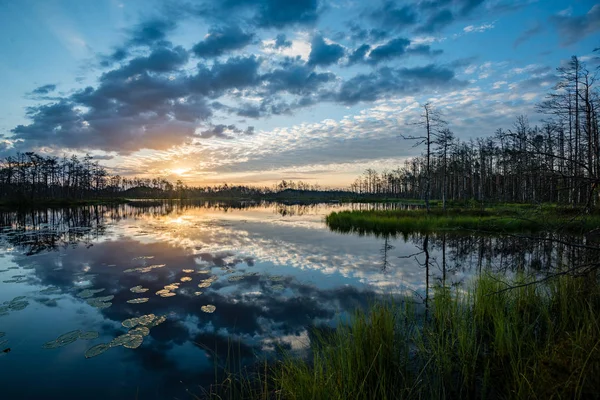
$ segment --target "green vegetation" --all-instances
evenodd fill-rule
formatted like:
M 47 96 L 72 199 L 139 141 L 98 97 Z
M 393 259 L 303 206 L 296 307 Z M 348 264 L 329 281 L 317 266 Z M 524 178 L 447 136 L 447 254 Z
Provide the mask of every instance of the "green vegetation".
M 351 232 L 362 234 L 370 233 L 385 235 L 406 234 L 416 232 L 422 233 L 446 231 L 472 231 L 496 233 L 536 232 L 552 230 L 574 233 L 583 233 L 600 227 L 600 214 L 594 213 L 586 214 L 580 209 L 569 208 L 552 205 L 537 206 L 525 205 L 500 205 L 486 208 L 452 208 L 446 211 L 439 209 L 433 209 L 429 214 L 424 210 L 381 210 L 333 212 L 326 217 L 326 223 L 333 230 L 346 233 Z
M 350 322 L 329 333 L 315 332 L 310 344 L 310 356 L 305 358 L 289 355 L 272 365 L 261 365 L 259 371 L 241 378 L 232 374 L 208 396 L 215 398 L 349 399 L 461 398 L 515 398 L 522 399 L 573 398 L 597 398 L 600 385 L 600 287 L 597 278 L 562 276 L 542 284 L 527 285 L 521 276 L 515 279 L 511 290 L 495 276 L 483 276 L 467 291 L 438 287 L 434 293 L 430 308 L 424 314 L 409 302 L 374 304 L 368 312 L 357 311 Z

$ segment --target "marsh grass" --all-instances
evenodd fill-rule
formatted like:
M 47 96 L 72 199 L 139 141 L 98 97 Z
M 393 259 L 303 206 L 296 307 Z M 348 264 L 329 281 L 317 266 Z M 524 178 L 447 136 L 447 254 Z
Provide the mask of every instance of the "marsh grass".
M 596 276 L 579 277 L 563 276 L 541 284 L 520 287 L 505 291 L 507 285 L 494 276 L 483 276 L 466 290 L 436 287 L 428 312 L 424 314 L 408 301 L 373 304 L 367 311 L 357 311 L 348 323 L 331 332 L 316 332 L 311 339 L 309 356 L 304 358 L 289 354 L 276 363 L 264 364 L 260 373 L 243 377 L 230 375 L 227 384 L 237 384 L 235 396 L 217 398 L 293 399 L 394 399 L 435 398 L 498 399 L 600 398 L 600 287 Z M 513 285 L 525 283 L 524 277 L 517 277 Z
M 556 230 L 572 233 L 580 233 L 587 232 L 600 227 L 600 214 L 582 214 L 580 210 L 565 209 L 547 206 L 535 208 L 509 206 L 505 205 L 492 208 L 473 209 L 457 208 L 447 210 L 435 209 L 428 214 L 423 210 L 352 211 L 333 212 L 326 217 L 326 223 L 334 231 L 349 233 L 388 235 L 450 231 L 464 232 L 473 231 L 496 233 L 529 233 Z

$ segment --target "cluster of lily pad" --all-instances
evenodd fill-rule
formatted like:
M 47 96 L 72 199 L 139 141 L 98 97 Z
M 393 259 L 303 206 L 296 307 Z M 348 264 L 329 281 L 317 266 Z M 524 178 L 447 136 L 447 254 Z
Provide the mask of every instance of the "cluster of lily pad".
M 25 300 L 27 298 L 24 296 L 18 296 L 10 301 L 5 301 L 0 307 L 0 316 L 8 315 L 10 311 L 20 311 L 26 308 L 29 304 L 29 302 Z
M 211 286 L 213 282 L 214 282 L 219 279 L 218 278 L 217 276 L 212 276 L 212 277 L 202 280 L 200 284 L 198 284 L 198 287 L 203 288 L 207 288 Z
M 114 299 L 114 295 L 108 295 L 110 296 L 98 297 L 90 298 L 86 300 L 87 303 L 92 306 L 100 309 L 104 309 L 109 307 L 113 304 L 110 301 Z
M 94 331 L 89 331 L 85 332 L 80 330 L 75 330 L 64 334 L 52 341 L 45 343 L 41 348 L 48 349 L 53 349 L 65 346 L 74 342 L 78 340 L 93 340 L 99 337 L 99 333 Z
M 179 288 L 180 283 L 171 283 L 173 284 L 165 285 L 164 288 L 156 292 L 156 295 L 158 295 L 162 297 L 171 297 L 177 295 L 173 291 Z
M 239 275 L 230 276 L 228 279 L 229 282 L 234 282 L 242 280 L 247 278 L 250 277 L 258 276 L 260 274 L 257 272 L 250 272 Z
M 144 293 L 148 291 L 149 290 L 148 288 L 144 288 L 140 285 L 130 288 L 130 291 L 134 293 Z
M 143 343 L 144 337 L 148 336 L 151 328 L 156 326 L 166 321 L 166 316 L 157 316 L 153 314 L 149 314 L 138 317 L 128 319 L 122 322 L 122 326 L 129 329 L 127 333 L 116 337 L 111 342 L 99 344 L 92 347 L 86 351 L 85 356 L 87 358 L 91 358 L 99 355 L 111 348 L 121 346 L 131 349 L 136 349 Z

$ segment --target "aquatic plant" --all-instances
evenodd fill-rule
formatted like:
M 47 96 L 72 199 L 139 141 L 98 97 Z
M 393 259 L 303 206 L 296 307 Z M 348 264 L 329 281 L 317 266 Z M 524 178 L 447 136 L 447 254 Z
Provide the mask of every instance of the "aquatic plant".
M 458 290 L 437 286 L 428 308 L 421 310 L 409 299 L 372 304 L 367 310 L 357 310 L 348 323 L 342 323 L 335 331 L 314 329 L 310 337 L 310 351 L 304 355 L 284 351 L 283 360 L 261 366 L 261 373 L 227 373 L 225 381 L 211 388 L 205 395 L 210 398 L 345 399 L 479 398 L 597 398 L 597 389 L 600 385 L 600 284 L 596 275 L 581 277 L 563 275 L 536 285 L 519 275 L 507 286 L 500 276 L 483 275 L 469 288 Z

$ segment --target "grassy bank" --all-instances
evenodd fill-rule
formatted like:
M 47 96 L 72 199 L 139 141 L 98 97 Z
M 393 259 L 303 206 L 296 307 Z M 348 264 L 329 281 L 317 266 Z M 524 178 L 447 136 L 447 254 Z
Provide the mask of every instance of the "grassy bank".
M 310 342 L 310 357 L 287 356 L 281 361 L 264 368 L 250 378 L 229 377 L 219 391 L 218 398 L 297 399 L 389 399 L 437 398 L 500 399 L 599 398 L 600 381 L 600 287 L 596 278 L 575 278 L 564 276 L 542 285 L 522 287 L 501 292 L 506 286 L 493 277 L 484 277 L 468 290 L 452 292 L 442 288 L 436 289 L 427 316 L 417 312 L 412 304 L 375 304 L 366 312 L 358 311 L 347 325 L 342 326 L 332 333 L 316 333 Z M 216 393 L 209 393 L 208 397 L 217 398 Z
M 535 207 L 520 207 L 503 205 L 491 208 L 477 209 L 453 208 L 444 212 L 440 209 L 433 209 L 429 214 L 424 210 L 351 211 L 333 212 L 326 217 L 326 223 L 331 229 L 341 232 L 349 232 L 383 234 L 405 234 L 415 232 L 424 233 L 446 231 L 476 231 L 499 233 L 534 232 L 553 230 L 559 230 L 572 233 L 580 233 L 587 232 L 600 227 L 600 214 L 585 215 L 583 211 L 570 208 L 561 208 L 553 206 Z

